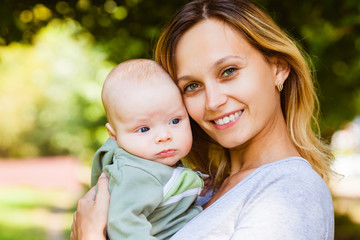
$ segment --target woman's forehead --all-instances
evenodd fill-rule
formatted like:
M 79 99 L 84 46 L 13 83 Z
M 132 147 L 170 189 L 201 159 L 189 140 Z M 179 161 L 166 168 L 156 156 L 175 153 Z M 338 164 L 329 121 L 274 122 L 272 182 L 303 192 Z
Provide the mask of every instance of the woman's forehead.
M 194 26 L 185 33 L 180 39 L 176 48 L 176 55 L 175 59 L 178 75 L 180 74 L 184 66 L 191 67 L 196 67 L 196 65 L 202 65 L 206 63 L 212 66 L 218 65 L 230 59 L 235 59 L 242 62 L 246 61 L 249 54 L 254 49 L 240 33 L 232 27 L 224 22 L 210 19 L 210 20 L 203 21 Z

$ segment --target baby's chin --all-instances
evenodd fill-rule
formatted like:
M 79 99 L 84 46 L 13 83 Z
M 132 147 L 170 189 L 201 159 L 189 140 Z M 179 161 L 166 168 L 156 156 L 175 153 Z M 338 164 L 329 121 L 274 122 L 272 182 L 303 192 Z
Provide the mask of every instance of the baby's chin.
M 156 159 L 155 162 L 159 162 L 158 163 L 166 165 L 171 167 L 176 166 L 176 165 L 180 160 L 181 158 L 173 156 L 174 157 L 165 157 Z

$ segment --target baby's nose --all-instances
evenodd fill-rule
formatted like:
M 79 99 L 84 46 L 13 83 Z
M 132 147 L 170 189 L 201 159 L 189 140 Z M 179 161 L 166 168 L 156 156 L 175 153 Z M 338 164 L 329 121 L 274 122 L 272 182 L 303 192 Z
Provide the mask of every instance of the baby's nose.
M 170 141 L 172 141 L 172 137 L 169 132 L 165 132 L 163 133 L 157 137 L 156 142 L 157 143 L 162 143 Z

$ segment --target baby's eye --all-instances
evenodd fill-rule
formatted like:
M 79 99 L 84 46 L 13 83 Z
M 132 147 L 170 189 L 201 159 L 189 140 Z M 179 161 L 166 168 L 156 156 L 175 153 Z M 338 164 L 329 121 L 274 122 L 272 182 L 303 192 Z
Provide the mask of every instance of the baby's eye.
M 184 87 L 184 92 L 194 92 L 198 87 L 199 89 L 200 85 L 196 83 L 191 83 L 187 85 Z
M 179 118 L 174 118 L 176 119 L 171 120 L 170 124 L 172 125 L 173 124 L 177 124 L 181 121 L 180 120 Z
M 236 68 L 232 67 L 231 67 L 227 69 L 222 73 L 222 76 L 227 77 L 231 76 L 236 70 Z
M 142 133 L 146 132 L 150 130 L 150 128 L 146 127 L 141 127 L 141 128 L 137 130 L 137 132 Z

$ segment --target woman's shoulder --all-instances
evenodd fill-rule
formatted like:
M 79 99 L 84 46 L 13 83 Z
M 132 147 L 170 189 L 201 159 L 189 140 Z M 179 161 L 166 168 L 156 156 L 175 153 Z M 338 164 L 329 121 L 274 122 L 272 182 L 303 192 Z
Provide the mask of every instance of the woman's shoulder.
M 280 199 L 292 205 L 294 204 L 294 199 L 300 202 L 305 202 L 310 203 L 316 201 L 320 201 L 319 204 L 328 203 L 328 205 L 332 205 L 332 200 L 330 192 L 326 184 L 323 180 L 312 168 L 308 161 L 300 157 L 291 157 L 264 165 L 260 167 L 251 173 L 220 198 L 220 199 L 210 206 L 214 207 L 228 201 L 235 201 L 243 207 L 252 202 L 276 202 Z
M 325 231 L 325 235 L 331 235 L 333 231 L 333 209 L 332 198 L 328 187 L 321 177 L 312 168 L 309 162 L 302 158 L 298 157 L 291 157 L 268 165 L 258 169 L 258 174 L 254 173 L 254 182 L 249 181 L 249 188 L 245 187 L 247 193 L 243 203 L 248 212 L 253 212 L 248 217 L 261 218 L 262 213 L 269 211 L 269 220 L 272 218 L 275 222 L 287 224 L 290 228 L 297 229 L 301 232 L 306 229 L 313 233 L 316 231 Z
M 260 197 L 266 195 L 267 198 L 271 197 L 294 198 L 309 199 L 309 201 L 313 199 L 321 199 L 331 202 L 331 194 L 325 182 L 312 168 L 308 161 L 300 157 L 291 157 L 261 166 L 236 185 L 234 188 L 229 191 L 229 195 L 240 195 L 243 197 L 250 199 L 255 196 Z
M 318 175 L 309 162 L 305 159 L 301 157 L 290 157 L 281 160 L 264 165 L 260 167 L 255 171 L 254 170 L 254 175 L 259 175 L 263 177 L 266 176 L 269 178 L 283 179 L 287 181 L 292 180 L 318 181 L 323 182 L 322 178 Z
M 273 162 L 266 164 L 258 168 L 259 171 L 270 169 L 286 169 L 290 171 L 292 171 L 296 170 L 300 168 L 305 169 L 311 169 L 311 165 L 307 160 L 303 158 L 298 156 L 293 156 L 295 157 L 290 157 L 286 158 Z M 284 171 L 287 172 L 289 171 Z
M 250 177 L 241 182 L 234 189 L 233 196 L 230 198 L 242 197 L 238 213 L 240 217 L 249 221 L 253 221 L 258 222 L 262 219 L 275 222 L 269 226 L 280 227 L 286 225 L 290 229 L 297 229 L 301 232 L 307 229 L 312 232 L 320 229 L 331 235 L 333 231 L 333 207 L 331 194 L 326 184 L 323 180 L 312 168 L 308 161 L 300 157 L 291 157 L 261 167 L 248 176 Z M 264 228 L 269 225 L 264 224 Z
M 312 168 L 310 163 L 306 159 L 299 157 L 291 157 L 267 164 L 259 168 L 249 175 L 249 183 L 264 185 L 267 187 L 274 185 L 274 187 L 278 186 L 283 188 L 287 186 L 291 187 L 301 187 L 313 189 L 320 188 L 324 188 L 328 191 L 327 185 L 317 172 Z

